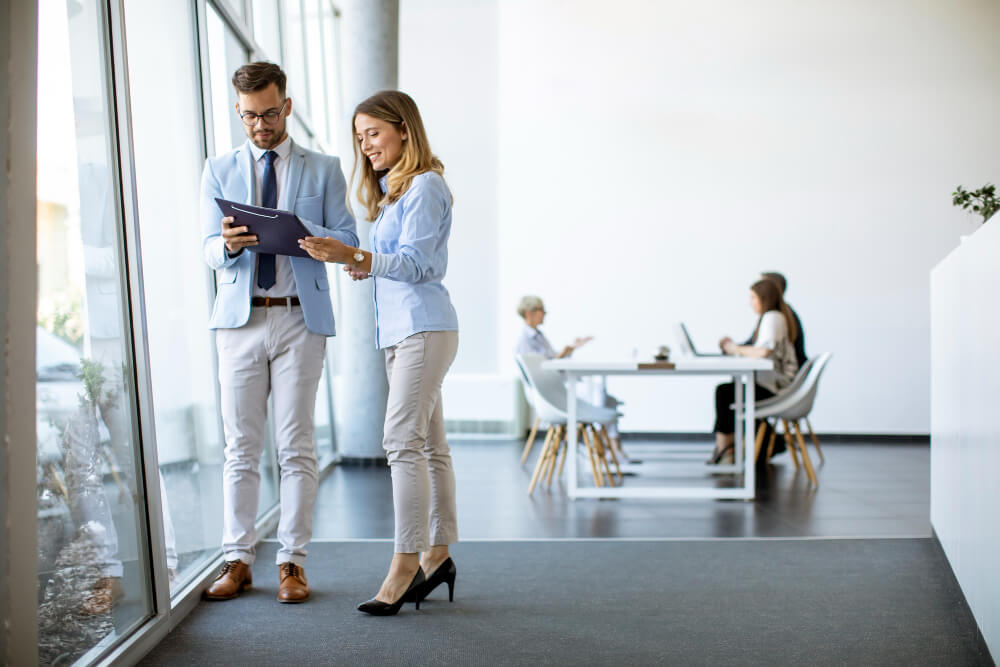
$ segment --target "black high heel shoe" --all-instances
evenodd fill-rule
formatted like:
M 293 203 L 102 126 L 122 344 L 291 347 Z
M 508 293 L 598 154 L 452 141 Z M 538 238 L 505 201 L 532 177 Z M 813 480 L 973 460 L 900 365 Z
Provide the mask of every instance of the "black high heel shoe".
M 706 461 L 706 464 L 711 465 L 715 465 L 720 464 L 727 453 L 734 453 L 734 443 L 731 443 L 718 452 L 714 453 L 710 459 Z
M 449 597 L 449 601 L 454 602 L 454 588 L 457 570 L 453 560 L 449 557 L 426 579 L 414 593 L 418 602 L 426 597 L 439 585 L 444 582 L 448 583 Z
M 425 581 L 425 576 L 422 569 L 418 569 L 407 589 L 395 603 L 386 603 L 373 598 L 360 604 L 357 608 L 358 610 L 372 615 L 381 616 L 396 615 L 405 601 L 415 601 L 418 610 L 421 599 L 414 594 Z

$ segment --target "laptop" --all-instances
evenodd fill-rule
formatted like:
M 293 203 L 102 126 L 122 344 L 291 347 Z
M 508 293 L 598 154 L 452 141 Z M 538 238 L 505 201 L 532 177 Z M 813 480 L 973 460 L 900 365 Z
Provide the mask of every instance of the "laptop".
M 692 338 L 683 322 L 677 324 L 678 338 L 682 353 L 689 356 L 702 357 L 716 357 L 725 356 L 723 352 L 704 353 L 698 351 L 695 347 Z

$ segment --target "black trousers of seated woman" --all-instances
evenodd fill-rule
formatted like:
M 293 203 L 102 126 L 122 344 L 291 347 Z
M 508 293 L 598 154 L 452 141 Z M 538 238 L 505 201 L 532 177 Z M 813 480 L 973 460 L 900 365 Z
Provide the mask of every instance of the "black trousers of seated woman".
M 735 417 L 734 410 L 730 407 L 735 401 L 735 386 L 733 382 L 717 385 L 716 392 L 716 418 L 713 433 L 733 434 L 735 430 Z M 772 397 L 776 394 L 759 384 L 755 384 L 755 400 L 761 400 Z M 784 440 L 776 442 L 775 452 L 784 450 Z M 764 443 L 769 441 L 771 427 L 767 426 Z M 755 434 L 762 420 L 756 420 L 755 427 Z

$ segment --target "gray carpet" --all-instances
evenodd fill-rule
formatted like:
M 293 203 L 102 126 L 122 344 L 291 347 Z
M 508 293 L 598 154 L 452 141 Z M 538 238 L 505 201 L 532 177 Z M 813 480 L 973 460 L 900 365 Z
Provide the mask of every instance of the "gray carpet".
M 455 603 L 448 603 L 445 585 L 436 590 L 418 611 L 408 603 L 397 617 L 375 618 L 356 611 L 354 606 L 376 592 L 392 552 L 390 543 L 325 543 L 312 545 L 307 570 L 314 598 L 304 605 L 278 605 L 274 543 L 262 545 L 254 571 L 255 588 L 235 601 L 202 604 L 142 662 L 147 665 L 314 665 L 395 664 L 418 665 L 660 664 L 681 665 L 987 665 L 992 663 L 941 550 L 933 539 L 866 540 L 615 542 L 510 542 L 458 544 L 452 551 L 458 567 Z

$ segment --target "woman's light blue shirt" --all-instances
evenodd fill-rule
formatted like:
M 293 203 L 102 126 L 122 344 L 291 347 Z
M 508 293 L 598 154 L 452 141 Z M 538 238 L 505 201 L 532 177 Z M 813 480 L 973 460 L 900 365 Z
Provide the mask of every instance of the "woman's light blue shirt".
M 441 282 L 446 272 L 448 259 L 447 248 L 452 219 L 451 194 L 443 178 L 435 172 L 427 171 L 414 177 L 409 188 L 400 199 L 382 209 L 370 232 L 372 256 L 371 274 L 374 278 L 374 297 L 376 313 L 376 344 L 379 349 L 394 346 L 415 333 L 429 331 L 450 331 L 458 329 L 457 314 L 451 303 L 448 292 Z M 384 193 L 386 181 L 384 176 L 380 182 Z

